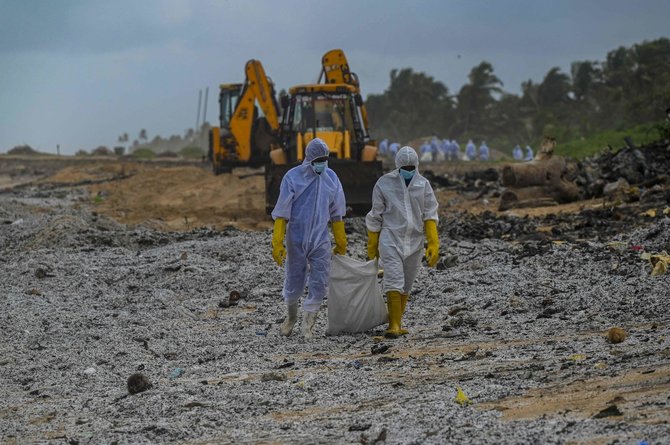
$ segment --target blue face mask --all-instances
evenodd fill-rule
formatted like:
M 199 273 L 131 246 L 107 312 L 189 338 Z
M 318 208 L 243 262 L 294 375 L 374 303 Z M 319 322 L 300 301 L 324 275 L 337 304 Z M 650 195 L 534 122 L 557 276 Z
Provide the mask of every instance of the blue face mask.
M 399 172 L 400 174 L 404 180 L 408 181 L 412 179 L 416 171 L 417 170 L 408 171 L 401 168 L 400 167 Z
M 315 173 L 319 174 L 323 172 L 327 167 L 328 162 L 326 161 L 322 162 L 318 162 L 312 163 L 312 167 Z

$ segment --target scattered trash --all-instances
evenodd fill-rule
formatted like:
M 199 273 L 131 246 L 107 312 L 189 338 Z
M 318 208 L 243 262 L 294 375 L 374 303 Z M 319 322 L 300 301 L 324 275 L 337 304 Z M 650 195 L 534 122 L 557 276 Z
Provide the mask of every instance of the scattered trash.
M 651 276 L 657 276 L 664 275 L 667 271 L 670 264 L 670 256 L 666 251 L 662 251 L 664 252 L 654 254 L 647 252 L 641 254 L 640 257 L 642 259 L 648 260 L 652 267 Z
M 646 216 L 651 218 L 655 218 L 657 215 L 657 211 L 654 209 L 648 209 L 648 210 L 642 213 L 641 212 L 641 216 Z
M 264 373 L 260 378 L 261 382 L 276 381 L 283 381 L 287 380 L 287 376 L 283 374 L 272 372 L 268 373 Z
M 599 369 L 603 369 L 607 368 L 607 364 L 602 362 L 599 362 L 594 365 L 594 368 Z
M 597 419 L 623 415 L 623 414 L 616 405 L 611 405 L 596 414 L 591 418 L 596 419 Z
M 152 385 L 148 378 L 142 373 L 133 373 L 128 379 L 127 382 L 127 387 L 129 394 L 133 395 L 151 389 Z
M 91 367 L 84 370 L 83 373 L 87 375 L 91 375 L 95 373 L 96 373 L 96 369 L 92 367 Z
M 468 405 L 472 403 L 468 397 L 466 396 L 461 387 L 457 386 L 457 392 L 456 396 L 454 400 L 458 405 L 464 406 Z
M 256 331 L 256 335 L 259 336 L 267 336 L 267 331 L 258 330 L 260 331 Z
M 353 368 L 357 369 L 361 369 L 360 368 L 362 364 L 361 361 L 357 360 L 355 360 L 351 362 L 350 361 L 349 366 L 355 367 Z
M 382 345 L 373 345 L 371 348 L 371 352 L 373 355 L 386 353 L 391 347 L 390 345 L 380 344 Z
M 295 365 L 295 362 L 289 361 L 286 362 L 281 364 L 275 367 L 275 369 L 283 369 L 291 367 Z
M 177 367 L 170 372 L 169 377 L 171 379 L 175 379 L 180 377 L 184 374 L 185 370 L 182 368 Z
M 184 404 L 185 409 L 186 408 L 205 407 L 206 405 L 200 402 L 194 401 L 190 401 Z
M 617 344 L 622 342 L 627 338 L 627 333 L 621 328 L 613 327 L 608 330 L 607 334 L 607 338 L 609 342 L 613 344 Z
M 23 223 L 25 221 L 21 218 L 20 218 L 16 220 L 11 223 L 11 225 L 19 225 Z
M 372 425 L 370 424 L 354 424 L 356 425 L 351 425 L 348 430 L 348 431 L 352 432 L 353 431 L 365 431 L 369 429 Z
M 573 361 L 582 361 L 586 359 L 586 356 L 583 354 L 573 354 L 569 356 L 569 359 Z

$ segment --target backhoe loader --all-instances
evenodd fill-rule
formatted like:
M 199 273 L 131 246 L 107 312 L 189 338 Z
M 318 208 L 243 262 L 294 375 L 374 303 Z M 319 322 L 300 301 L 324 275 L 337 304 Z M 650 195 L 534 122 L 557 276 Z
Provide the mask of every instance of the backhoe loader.
M 279 146 L 270 151 L 270 161 L 265 170 L 266 184 L 266 210 L 271 213 L 277 200 L 282 177 L 292 167 L 302 162 L 306 145 L 312 139 L 318 137 L 324 140 L 330 149 L 329 167 L 336 172 L 342 184 L 348 206 L 354 214 L 363 214 L 370 209 L 374 184 L 383 173 L 381 161 L 377 161 L 377 148 L 369 133 L 366 110 L 363 102 L 357 77 L 350 70 L 343 50 L 336 49 L 325 54 L 322 59 L 322 70 L 319 83 L 295 86 L 289 89 L 289 95 L 282 98 L 283 113 L 279 133 Z
M 220 85 L 219 103 L 220 107 L 220 126 L 211 128 L 209 136 L 209 158 L 215 174 L 229 172 L 235 167 L 245 166 L 258 167 L 266 164 L 269 156 L 270 147 L 277 142 L 279 126 L 279 110 L 272 80 L 267 77 L 260 61 L 252 59 L 245 64 L 245 83 L 224 84 Z M 259 107 L 263 114 L 259 113 Z

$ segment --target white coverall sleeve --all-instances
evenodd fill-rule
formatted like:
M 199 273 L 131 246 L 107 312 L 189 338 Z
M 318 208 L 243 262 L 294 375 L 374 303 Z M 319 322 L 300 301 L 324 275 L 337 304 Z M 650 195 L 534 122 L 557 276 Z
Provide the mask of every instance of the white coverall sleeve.
M 433 220 L 438 221 L 438 203 L 431 185 L 427 180 L 426 182 L 426 186 L 424 190 L 424 198 L 423 221 L 429 220 Z
M 276 204 L 271 215 L 273 219 L 282 218 L 286 220 L 290 220 L 294 195 L 294 190 L 293 185 L 287 174 L 282 179 L 280 186 L 280 193 Z
M 386 206 L 385 200 L 382 192 L 378 182 L 373 189 L 372 206 L 371 210 L 366 216 L 366 223 L 367 229 L 371 232 L 380 232 L 382 227 L 383 218 L 382 216 L 385 210 Z
M 343 217 L 346 213 L 346 203 L 344 194 L 343 189 L 341 183 L 336 176 L 336 181 L 337 189 L 333 200 L 330 204 L 330 218 L 331 222 L 341 221 Z

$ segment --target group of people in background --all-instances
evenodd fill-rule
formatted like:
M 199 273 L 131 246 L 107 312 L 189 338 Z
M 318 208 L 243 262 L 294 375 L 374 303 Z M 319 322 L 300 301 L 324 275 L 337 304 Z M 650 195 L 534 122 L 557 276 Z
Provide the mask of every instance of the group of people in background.
M 526 145 L 525 150 L 525 157 L 524 152 L 518 144 L 513 148 L 513 158 L 518 161 L 529 161 L 534 159 L 534 153 L 532 149 L 529 145 Z
M 423 143 L 418 150 L 421 162 L 459 161 L 487 161 L 491 159 L 491 150 L 483 140 L 478 148 L 473 140 L 469 139 L 465 147 L 464 153 L 456 140 L 445 139 L 441 140 L 434 136 L 431 141 Z M 401 146 L 399 142 L 391 142 L 387 139 L 383 139 L 379 144 L 379 153 L 383 156 L 395 157 Z M 513 158 L 518 161 L 525 161 L 532 160 L 534 156 L 533 150 L 528 144 L 525 148 L 525 153 L 518 144 L 513 150 Z

